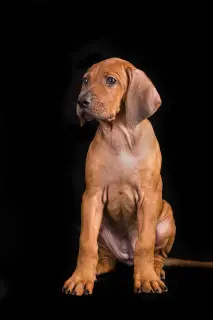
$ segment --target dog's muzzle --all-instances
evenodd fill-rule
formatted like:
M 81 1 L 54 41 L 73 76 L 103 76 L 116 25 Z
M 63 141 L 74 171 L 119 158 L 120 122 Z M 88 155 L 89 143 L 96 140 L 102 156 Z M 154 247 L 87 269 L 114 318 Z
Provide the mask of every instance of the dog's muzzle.
M 79 99 L 77 101 L 78 104 L 81 109 L 86 109 L 90 107 L 91 105 L 91 100 L 88 96 L 87 98 Z

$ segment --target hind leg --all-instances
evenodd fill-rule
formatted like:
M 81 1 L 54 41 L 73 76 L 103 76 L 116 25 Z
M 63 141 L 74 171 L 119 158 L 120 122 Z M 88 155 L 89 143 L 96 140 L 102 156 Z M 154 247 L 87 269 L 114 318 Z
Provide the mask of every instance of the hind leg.
M 115 258 L 108 248 L 106 247 L 99 241 L 98 246 L 99 246 L 98 253 L 98 264 L 96 270 L 96 275 L 99 275 L 107 273 L 113 271 L 116 265 L 116 260 Z
M 154 265 L 155 271 L 160 278 L 165 279 L 165 272 L 163 269 L 165 257 L 166 259 L 173 245 L 175 239 L 176 229 L 175 222 L 171 206 L 165 201 L 163 201 L 163 204 L 161 213 L 159 217 L 156 229 L 156 241 L 155 246 L 154 261 Z

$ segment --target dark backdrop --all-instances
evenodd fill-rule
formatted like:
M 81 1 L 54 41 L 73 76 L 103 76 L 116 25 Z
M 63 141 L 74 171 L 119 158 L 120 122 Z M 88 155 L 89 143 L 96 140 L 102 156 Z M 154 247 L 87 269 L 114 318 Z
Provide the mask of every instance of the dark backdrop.
M 48 10 L 42 11 L 41 6 L 34 6 L 32 13 L 19 15 L 17 20 L 7 20 L 2 37 L 3 44 L 1 106 L 0 122 L 2 130 L 1 139 L 1 209 L 0 256 L 1 266 L 0 289 L 0 299 L 9 306 L 11 301 L 21 308 L 32 303 L 39 310 L 40 305 L 48 306 L 48 312 L 59 310 L 68 311 L 76 305 L 90 307 L 101 303 L 107 305 L 120 303 L 137 307 L 156 306 L 165 310 L 175 303 L 178 312 L 178 306 L 189 305 L 192 309 L 200 305 L 207 311 L 211 299 L 213 279 L 211 270 L 191 270 L 168 269 L 167 274 L 168 294 L 161 297 L 135 297 L 133 293 L 132 271 L 120 265 L 117 273 L 108 277 L 97 284 L 93 297 L 78 298 L 61 294 L 61 289 L 64 281 L 71 275 L 76 263 L 80 222 L 80 209 L 81 197 L 84 190 L 84 170 L 86 153 L 97 128 L 96 123 L 89 123 L 81 128 L 75 113 L 76 99 L 79 92 L 81 78 L 86 69 L 94 63 L 106 58 L 115 56 L 128 60 L 141 69 L 152 79 L 161 96 L 163 103 L 158 112 L 150 118 L 160 143 L 163 159 L 162 173 L 164 184 L 164 198 L 172 204 L 177 226 L 177 237 L 170 256 L 181 258 L 213 261 L 212 245 L 211 204 L 211 120 L 210 111 L 211 107 L 210 58 L 208 43 L 204 38 L 205 34 L 199 34 L 192 28 L 172 31 L 169 27 L 165 30 L 145 28 L 139 19 L 128 17 L 128 24 L 122 15 L 106 20 L 96 16 L 95 19 L 80 18 L 76 12 L 77 24 L 73 18 L 58 17 L 55 11 Z

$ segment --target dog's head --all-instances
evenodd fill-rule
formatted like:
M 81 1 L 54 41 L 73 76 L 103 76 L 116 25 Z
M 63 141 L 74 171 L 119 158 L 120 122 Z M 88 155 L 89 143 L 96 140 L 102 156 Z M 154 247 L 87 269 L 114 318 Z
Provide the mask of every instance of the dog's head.
M 151 116 L 161 105 L 161 99 L 156 89 L 153 84 L 143 71 L 137 69 L 130 63 L 124 60 L 116 58 L 111 58 L 96 64 L 89 68 L 82 80 L 82 87 L 77 102 L 77 114 L 81 121 L 81 125 L 83 125 L 84 121 L 89 121 L 95 119 L 108 122 L 113 121 L 118 113 L 121 109 L 125 114 L 126 123 L 134 126 L 143 120 Z

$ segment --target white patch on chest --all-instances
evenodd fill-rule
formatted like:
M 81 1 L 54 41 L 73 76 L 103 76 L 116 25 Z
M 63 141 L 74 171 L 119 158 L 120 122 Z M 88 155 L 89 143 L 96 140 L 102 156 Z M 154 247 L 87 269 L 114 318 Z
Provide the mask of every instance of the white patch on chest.
M 126 167 L 127 168 L 134 168 L 136 165 L 138 160 L 136 159 L 138 158 L 131 155 L 126 152 L 120 152 L 119 159 L 122 165 Z

